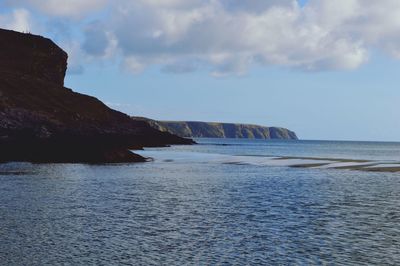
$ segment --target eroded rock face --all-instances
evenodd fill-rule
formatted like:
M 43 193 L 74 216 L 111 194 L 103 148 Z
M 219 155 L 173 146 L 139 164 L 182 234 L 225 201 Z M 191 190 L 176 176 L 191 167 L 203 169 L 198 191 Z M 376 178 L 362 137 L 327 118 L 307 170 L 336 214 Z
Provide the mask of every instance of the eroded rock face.
M 296 133 L 285 128 L 273 127 L 268 127 L 256 125 L 242 124 L 224 123 L 202 122 L 171 121 L 157 121 L 139 117 L 133 117 L 134 120 L 143 121 L 147 121 L 150 125 L 159 130 L 171 133 L 182 137 L 197 138 L 236 138 L 259 139 L 276 139 L 297 140 Z
M 129 116 L 109 108 L 96 98 L 74 92 L 70 89 L 63 87 L 63 82 L 67 64 L 67 56 L 65 52 L 48 39 L 37 36 L 4 30 L 0 30 L 0 161 L 66 162 L 83 162 L 94 163 L 144 161 L 141 157 L 128 151 L 128 149 L 139 149 L 146 147 L 165 146 L 171 144 L 192 144 L 191 140 L 178 137 L 169 133 L 159 131 L 151 127 L 145 121 L 133 121 Z
M 64 79 L 67 68 L 67 53 L 65 52 L 50 40 L 42 37 L 29 34 L 22 34 L 17 32 L 1 29 L 0 30 L 0 72 L 5 72 L 12 73 L 21 77 L 26 76 L 37 78 L 63 86 L 64 84 Z

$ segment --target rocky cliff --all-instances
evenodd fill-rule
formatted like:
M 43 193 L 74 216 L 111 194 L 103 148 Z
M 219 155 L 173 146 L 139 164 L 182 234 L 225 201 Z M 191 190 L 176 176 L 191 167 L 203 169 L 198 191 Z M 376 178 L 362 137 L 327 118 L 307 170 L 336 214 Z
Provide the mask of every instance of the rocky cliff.
M 7 73 L 21 77 L 32 78 L 43 80 L 62 86 L 64 85 L 64 79 L 67 67 L 67 61 L 68 55 L 50 40 L 45 38 L 29 34 L 23 34 L 12 31 L 4 30 L 0 29 L 1 42 L 0 43 L 0 72 Z
M 197 122 L 167 121 L 157 121 L 139 117 L 132 118 L 137 121 L 147 121 L 152 126 L 158 130 L 171 133 L 182 137 L 203 138 L 201 137 L 212 138 L 237 138 L 260 139 L 287 139 L 292 140 L 298 139 L 294 132 L 284 128 L 272 127 L 267 127 L 255 125 L 243 124 L 221 123 Z
M 129 116 L 109 108 L 96 98 L 74 92 L 70 89 L 64 87 L 64 78 L 67 67 L 67 54 L 49 39 L 38 36 L 0 29 L 0 161 L 62 162 L 87 162 L 92 163 L 144 161 L 144 158 L 130 152 L 129 149 L 139 149 L 144 147 L 165 146 L 171 144 L 192 144 L 192 140 L 185 139 L 166 132 L 161 132 L 154 128 L 144 121 L 133 121 Z

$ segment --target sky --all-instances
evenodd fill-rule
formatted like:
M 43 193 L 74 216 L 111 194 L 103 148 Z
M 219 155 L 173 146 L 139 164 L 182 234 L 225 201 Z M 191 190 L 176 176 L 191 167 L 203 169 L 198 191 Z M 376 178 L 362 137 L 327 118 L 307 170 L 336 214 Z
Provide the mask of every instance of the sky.
M 111 107 L 129 114 L 163 120 L 211 121 L 245 123 L 286 127 L 294 131 L 303 139 L 400 141 L 400 88 L 400 1 L 395 0 L 215 0 L 13 0 L 0 0 L 0 27 L 45 36 L 52 39 L 69 54 L 68 69 L 65 85 L 78 92 L 93 95 Z

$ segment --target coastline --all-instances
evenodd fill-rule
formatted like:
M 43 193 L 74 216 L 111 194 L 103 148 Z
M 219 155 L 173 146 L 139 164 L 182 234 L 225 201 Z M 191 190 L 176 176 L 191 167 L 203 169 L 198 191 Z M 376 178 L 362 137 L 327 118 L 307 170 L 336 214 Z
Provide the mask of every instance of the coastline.
M 189 163 L 192 157 L 194 163 L 199 160 L 204 163 L 212 163 L 238 165 L 252 165 L 262 167 L 277 167 L 300 168 L 318 170 L 343 170 L 367 172 L 395 173 L 400 172 L 400 161 L 395 158 L 378 157 L 372 158 L 370 155 L 365 158 L 349 154 L 341 158 L 335 154 L 329 156 L 325 153 L 301 156 L 297 155 L 283 156 L 286 152 L 282 151 L 276 152 L 273 150 L 284 145 L 292 154 L 297 149 L 306 154 L 313 150 L 315 145 L 318 146 L 320 142 L 329 147 L 332 141 L 304 141 L 282 140 L 270 140 L 266 141 L 256 140 L 216 139 L 206 139 L 196 138 L 195 140 L 200 144 L 196 147 L 188 148 L 183 147 L 174 149 L 144 149 L 144 151 L 137 151 L 140 155 L 154 158 L 159 161 L 161 160 L 182 162 Z M 248 147 L 257 148 L 261 153 L 257 154 L 252 152 L 248 153 L 243 152 Z M 344 145 L 355 145 L 355 147 L 360 147 L 357 142 L 343 142 Z M 379 143 L 366 141 L 364 145 L 372 145 L 372 150 L 374 145 L 379 145 Z M 386 147 L 387 143 L 381 143 Z M 400 142 L 395 144 L 400 146 Z M 229 151 L 234 151 L 234 153 L 228 152 Z M 306 150 L 304 148 L 309 146 Z

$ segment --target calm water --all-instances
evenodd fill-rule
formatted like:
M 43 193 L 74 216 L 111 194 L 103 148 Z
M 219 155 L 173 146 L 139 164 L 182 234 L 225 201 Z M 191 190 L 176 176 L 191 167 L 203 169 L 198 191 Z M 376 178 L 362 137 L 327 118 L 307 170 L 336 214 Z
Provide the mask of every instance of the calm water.
M 0 265 L 107 265 L 116 264 L 125 265 L 239 264 L 295 265 L 300 264 L 374 265 L 400 264 L 400 173 L 375 173 L 344 170 L 291 168 L 284 165 L 268 166 L 259 162 L 271 156 L 323 157 L 393 161 L 400 160 L 400 144 L 390 143 L 283 141 L 248 141 L 203 139 L 200 145 L 185 147 L 179 146 L 166 149 L 150 149 L 140 153 L 154 158 L 153 162 L 141 164 L 90 166 L 69 164 L 62 165 L 0 164 Z

